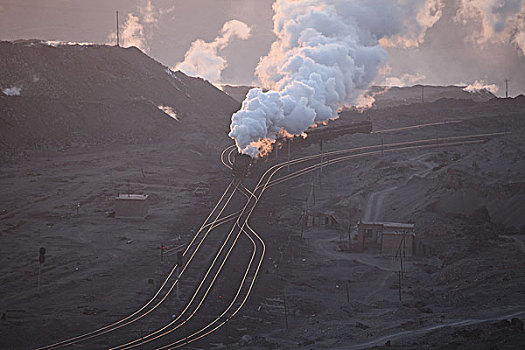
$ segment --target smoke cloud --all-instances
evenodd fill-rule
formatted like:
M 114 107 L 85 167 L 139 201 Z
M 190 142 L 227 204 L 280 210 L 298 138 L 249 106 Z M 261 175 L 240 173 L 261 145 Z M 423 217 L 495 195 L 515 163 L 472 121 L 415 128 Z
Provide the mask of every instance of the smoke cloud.
M 144 28 L 140 21 L 138 17 L 130 13 L 129 13 L 126 21 L 121 32 L 122 46 L 127 47 L 134 46 L 144 51 L 147 51 L 146 40 L 144 36 Z
M 473 93 L 481 91 L 488 91 L 494 94 L 498 93 L 499 87 L 494 84 L 487 84 L 482 80 L 476 80 L 476 81 L 471 84 L 470 84 L 463 89 L 463 90 L 468 92 Z
M 424 81 L 426 77 L 424 74 L 412 74 L 406 73 L 398 77 L 389 76 L 385 79 L 378 85 L 388 87 L 395 87 L 393 86 L 399 87 L 412 86 L 416 84 Z
M 157 108 L 174 119 L 178 121 L 180 121 L 180 120 L 175 109 L 170 106 L 160 105 L 156 107 Z
M 2 91 L 5 95 L 10 96 L 19 96 L 21 92 L 21 88 L 19 87 L 13 86 L 11 87 L 7 87 L 2 89 Z
M 395 13 L 394 20 L 401 23 L 405 30 L 395 29 L 398 33 L 378 39 L 382 47 L 396 47 L 409 48 L 418 47 L 423 43 L 427 29 L 433 27 L 440 19 L 442 15 L 443 4 L 442 0 L 429 0 L 425 1 L 415 0 L 405 1 L 403 5 L 403 13 Z M 388 21 L 393 18 L 385 18 Z M 408 8 L 409 12 L 405 12 Z
M 489 42 L 511 42 L 521 50 L 525 56 L 525 3 L 521 0 L 460 0 L 458 10 L 456 16 L 456 20 L 466 24 L 470 21 L 479 21 L 479 30 L 476 30 L 468 39 L 474 41 L 479 44 L 483 44 Z
M 168 9 L 155 8 L 151 0 L 147 0 L 143 5 L 138 7 L 138 15 L 132 13 L 128 13 L 124 23 L 120 29 L 120 45 L 123 47 L 135 46 L 145 52 L 149 52 L 148 40 L 151 39 L 153 30 L 158 28 L 159 19 L 162 15 L 173 12 L 174 8 L 172 7 Z M 116 33 L 114 30 L 108 37 L 108 44 L 112 44 L 116 42 Z
M 262 85 L 271 91 L 265 92 L 258 88 L 250 90 L 240 110 L 232 116 L 230 136 L 235 139 L 239 152 L 255 157 L 265 150 L 278 133 L 299 135 L 312 125 L 337 117 L 337 111 L 342 105 L 354 103 L 368 87 L 386 60 L 386 52 L 382 46 L 416 46 L 423 40 L 425 31 L 441 17 L 441 0 L 357 0 L 352 2 L 341 0 L 307 0 L 303 1 L 277 0 L 274 4 L 274 32 L 278 39 L 272 44 L 269 54 L 261 59 L 256 69 L 256 74 Z M 411 24 L 415 17 L 417 22 Z
M 222 72 L 227 66 L 227 60 L 223 57 L 219 55 L 219 52 L 227 47 L 234 38 L 245 40 L 251 37 L 251 28 L 244 22 L 236 20 L 230 20 L 224 24 L 220 34 L 211 42 L 206 42 L 200 39 L 193 42 L 184 57 L 184 61 L 177 64 L 174 68 L 182 71 L 188 75 L 201 77 L 214 83 L 220 83 Z

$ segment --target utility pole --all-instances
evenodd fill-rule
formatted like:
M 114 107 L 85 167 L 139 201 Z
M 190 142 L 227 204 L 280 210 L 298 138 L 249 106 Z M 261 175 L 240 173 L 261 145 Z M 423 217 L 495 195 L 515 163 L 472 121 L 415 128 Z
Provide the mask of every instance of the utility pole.
M 289 328 L 288 323 L 288 316 L 286 300 L 286 294 L 284 291 L 283 299 L 284 311 L 285 321 L 286 329 L 288 329 Z
M 183 258 L 184 252 L 182 251 L 178 251 L 177 254 L 177 266 L 176 270 L 177 282 L 176 295 L 178 300 L 179 299 L 180 275 L 181 272 L 184 265 L 184 261 Z
M 505 79 L 506 95 L 505 97 L 507 98 L 509 97 L 508 90 L 508 81 L 510 80 L 506 79 Z
M 403 234 L 403 236 L 398 249 L 398 253 L 400 260 L 400 267 L 398 273 L 398 287 L 399 301 L 402 301 L 402 288 L 403 268 L 404 270 L 403 263 L 403 259 L 405 244 L 405 237 Z
M 312 180 L 312 194 L 314 207 L 316 204 L 315 191 L 315 187 L 314 180 Z
M 287 148 L 288 158 L 288 162 L 287 169 L 289 173 L 290 171 L 290 164 L 289 166 L 290 158 L 290 154 L 291 140 L 289 139 L 287 139 Z
M 422 84 L 421 99 L 421 103 L 424 103 L 424 87 Z
M 117 41 L 116 46 L 118 47 L 120 46 L 119 29 L 119 18 L 118 11 L 116 11 L 116 33 Z
M 43 247 L 41 247 L 39 251 L 39 267 L 38 274 L 37 289 L 37 293 L 41 292 L 40 291 L 41 277 L 41 273 L 42 265 L 44 264 L 45 260 L 45 255 L 46 249 Z
M 226 317 L 224 322 L 226 334 L 226 346 L 227 350 L 231 349 L 230 348 L 229 339 L 230 338 L 229 335 L 228 325 L 229 319 L 230 318 Z
M 304 234 L 304 230 L 307 224 L 308 216 L 308 195 L 305 200 L 305 205 L 301 222 L 301 239 L 302 239 Z
M 321 157 L 319 171 L 319 182 L 321 188 L 322 184 L 322 177 L 324 156 L 323 147 L 323 141 L 321 138 L 320 145 Z
M 352 221 L 352 217 L 350 214 L 349 218 L 348 235 L 349 245 L 349 249 L 351 249 L 351 237 Z

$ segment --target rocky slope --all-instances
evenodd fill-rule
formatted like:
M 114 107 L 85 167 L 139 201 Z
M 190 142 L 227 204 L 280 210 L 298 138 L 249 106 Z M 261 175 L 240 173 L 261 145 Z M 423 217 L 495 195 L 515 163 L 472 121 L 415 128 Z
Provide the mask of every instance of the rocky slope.
M 157 140 L 174 135 L 182 130 L 217 134 L 217 129 L 225 131 L 219 135 L 225 142 L 229 117 L 240 106 L 237 102 L 208 82 L 198 78 L 189 77 L 179 71 L 174 72 L 146 55 L 136 48 L 124 48 L 99 45 L 84 46 L 78 45 L 65 45 L 53 46 L 37 40 L 0 43 L 0 90 L 4 91 L 0 97 L 0 115 L 2 126 L 0 132 L 3 154 L 13 154 L 23 149 L 42 149 L 108 141 L 140 142 Z
M 467 91 L 461 86 L 442 86 L 416 85 L 409 87 L 394 87 L 372 86 L 367 93 L 370 96 L 375 100 L 374 105 L 375 108 L 384 108 L 402 105 L 408 105 L 413 103 L 428 102 L 433 102 L 442 99 L 473 100 L 471 101 L 484 102 L 497 97 L 489 91 L 484 89 L 473 91 Z

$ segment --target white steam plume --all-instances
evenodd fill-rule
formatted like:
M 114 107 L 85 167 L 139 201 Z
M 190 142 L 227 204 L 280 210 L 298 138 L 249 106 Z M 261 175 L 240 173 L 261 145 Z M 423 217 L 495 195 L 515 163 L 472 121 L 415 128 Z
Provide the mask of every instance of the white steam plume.
M 158 9 L 154 7 L 151 0 L 144 1 L 143 5 L 138 7 L 138 15 L 129 12 L 123 24 L 120 29 L 120 45 L 123 47 L 135 46 L 145 52 L 149 52 L 148 40 L 151 39 L 152 33 L 153 30 L 158 27 L 159 17 L 165 14 L 172 12 L 174 8 L 167 9 Z M 114 44 L 116 41 L 116 32 L 114 31 L 108 35 L 107 41 L 108 44 Z
M 2 89 L 2 91 L 5 95 L 10 96 L 19 96 L 21 92 L 21 88 L 19 87 L 13 86 L 11 87 L 7 87 Z
M 442 0 L 429 0 L 425 1 L 415 0 L 411 0 L 403 2 L 404 9 L 412 9 L 411 13 L 397 14 L 395 15 L 398 21 L 400 21 L 405 29 L 397 33 L 380 39 L 379 41 L 382 47 L 397 47 L 408 48 L 417 47 L 424 42 L 425 35 L 427 30 L 432 27 L 441 19 L 443 6 Z
M 175 109 L 172 107 L 171 106 L 159 105 L 157 108 L 174 119 L 178 121 L 180 121 L 180 120 Z
M 144 51 L 148 50 L 144 34 L 144 28 L 139 19 L 139 17 L 129 13 L 126 21 L 121 32 L 121 36 L 122 46 L 127 47 L 134 46 Z
M 493 84 L 487 84 L 482 80 L 476 80 L 476 81 L 471 84 L 470 84 L 463 89 L 463 90 L 471 93 L 475 93 L 481 91 L 488 91 L 494 94 L 498 92 L 499 89 L 497 85 Z
M 518 47 L 525 56 L 525 1 L 521 0 L 460 0 L 459 6 L 455 20 L 465 23 L 472 21 L 478 21 L 480 26 L 479 30 L 474 32 L 468 39 L 473 40 L 479 44 L 490 42 L 512 43 Z
M 157 26 L 158 24 L 158 14 L 155 10 L 152 4 L 152 0 L 148 0 L 145 5 L 145 6 L 141 8 L 141 11 L 144 23 L 153 25 Z
M 422 74 L 416 73 L 418 74 L 413 74 L 405 73 L 399 77 L 395 77 L 391 76 L 385 78 L 379 85 L 387 87 L 395 87 L 393 86 L 399 87 L 412 86 L 425 80 L 426 76 Z
M 219 36 L 216 37 L 213 42 L 208 42 L 198 39 L 192 43 L 189 49 L 185 54 L 183 62 L 179 62 L 174 68 L 182 71 L 188 75 L 201 77 L 214 83 L 220 83 L 222 71 L 227 67 L 227 62 L 225 58 L 219 55 L 219 51 L 227 47 L 235 37 L 245 40 L 251 36 L 251 28 L 244 22 L 236 20 L 230 20 L 224 24 Z
M 379 68 L 385 61 L 386 53 L 379 43 L 392 45 L 407 42 L 418 43 L 424 36 L 424 32 L 436 22 L 441 14 L 441 2 L 436 0 L 357 0 L 353 1 L 337 0 L 307 0 L 303 1 L 277 0 L 274 4 L 274 32 L 278 38 L 272 45 L 269 54 L 260 60 L 256 73 L 262 85 L 271 91 L 265 92 L 261 89 L 250 90 L 240 110 L 232 116 L 230 137 L 234 138 L 239 151 L 254 157 L 263 152 L 278 132 L 300 135 L 311 125 L 337 117 L 337 111 L 342 105 L 354 103 L 376 76 Z M 413 18 L 417 18 L 415 25 L 407 25 Z

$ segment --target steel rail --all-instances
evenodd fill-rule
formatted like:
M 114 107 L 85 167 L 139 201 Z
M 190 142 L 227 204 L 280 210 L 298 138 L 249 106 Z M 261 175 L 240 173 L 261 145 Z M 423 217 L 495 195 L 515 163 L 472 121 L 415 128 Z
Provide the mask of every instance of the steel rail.
M 50 350 L 67 346 L 103 335 L 123 327 L 140 319 L 151 312 L 160 305 L 157 303 L 153 308 L 146 312 L 142 317 L 133 318 L 140 313 L 153 303 L 154 301 L 160 294 L 178 267 L 176 263 L 162 284 L 152 298 L 140 308 L 131 314 L 120 320 L 90 332 L 49 345 L 37 348 L 36 350 Z M 223 200 L 233 184 L 233 181 L 231 181 L 217 203 L 208 216 L 203 224 L 193 237 L 191 241 L 188 245 L 183 254 L 186 254 L 189 249 L 206 225 L 208 221 L 213 215 Z M 225 208 L 233 196 L 238 186 L 238 184 L 221 211 Z M 161 302 L 167 297 L 173 288 L 172 286 L 167 294 L 163 297 Z M 124 323 L 130 319 L 134 319 L 130 322 Z M 220 214 L 216 217 L 215 222 L 219 218 Z M 177 283 L 178 279 L 177 280 L 173 285 Z
M 335 155 L 364 150 L 381 148 L 399 146 L 421 143 L 435 142 L 436 138 L 428 138 L 430 139 L 425 139 L 410 141 L 398 142 L 386 144 L 381 145 L 381 144 L 357 147 L 348 149 L 325 152 L 324 153 L 301 157 L 293 160 L 280 163 L 275 165 L 270 168 L 271 169 L 275 167 L 280 164 L 289 165 L 295 165 L 295 164 L 315 159 L 332 155 Z M 510 134 L 510 132 L 498 132 L 494 133 L 476 134 L 468 135 L 464 135 L 448 137 L 438 138 L 437 140 L 450 140 L 466 138 L 474 138 L 496 136 L 500 136 Z M 257 190 L 257 187 L 254 189 Z
M 462 120 L 450 120 L 452 121 L 447 121 L 431 123 L 421 124 L 395 128 L 379 130 L 377 131 L 372 131 L 371 134 L 378 134 L 392 132 L 404 130 L 408 130 L 413 129 L 422 128 L 430 126 L 436 126 L 440 125 L 453 124 L 462 122 Z
M 228 163 L 231 165 L 229 166 L 233 166 L 232 154 L 236 151 L 236 150 L 234 146 L 228 153 L 228 158 L 227 156 Z
M 287 180 L 290 178 L 294 178 L 303 174 L 297 174 L 302 172 L 307 173 L 317 169 L 320 166 L 316 165 L 312 166 L 308 167 L 286 175 L 279 179 L 273 180 L 270 186 L 272 186 Z M 393 148 L 390 148 L 379 151 L 376 151 L 376 153 L 387 152 L 391 152 Z M 425 148 L 433 148 L 438 146 L 435 144 L 425 145 Z M 440 142 L 439 147 L 445 147 L 450 144 L 446 142 L 441 144 Z M 328 161 L 323 161 L 322 165 L 330 164 L 330 160 L 326 160 Z M 464 141 L 459 143 L 464 143 L 468 144 L 472 141 Z M 455 137 L 451 138 L 445 138 L 448 139 L 454 139 L 458 140 L 460 138 Z M 471 137 L 466 137 L 467 139 L 474 138 L 469 135 Z M 452 145 L 458 145 L 456 142 Z M 408 146 L 408 143 L 403 146 Z M 324 156 L 328 155 L 325 152 Z M 481 140 L 485 142 L 485 139 Z M 416 143 L 422 143 L 421 141 Z M 386 146 L 388 145 L 383 145 Z
M 220 158 L 223 165 L 229 169 L 232 170 L 232 166 L 231 168 L 232 163 L 233 162 L 229 161 L 230 154 L 229 153 L 227 158 L 230 164 L 230 165 L 227 164 L 224 157 L 227 151 L 234 148 L 235 146 L 236 145 L 231 145 L 227 147 L 222 151 Z M 231 154 L 231 151 L 230 152 Z
M 230 304 L 226 309 L 209 324 L 195 332 L 170 344 L 157 348 L 157 350 L 172 348 L 179 348 L 204 337 L 212 333 L 224 325 L 227 321 L 222 321 L 225 315 L 233 306 L 236 303 L 245 282 L 256 252 L 257 246 L 253 238 L 250 237 L 243 228 L 242 230 L 251 241 L 254 248 L 250 262 L 242 279 L 241 284 Z M 230 319 L 236 315 L 244 305 L 250 295 L 254 285 L 264 258 L 266 249 L 266 246 L 262 238 L 248 225 L 248 219 L 244 221 L 247 227 L 252 233 L 261 245 L 262 252 L 258 263 L 245 296 L 238 308 L 232 313 L 228 319 Z M 259 200 L 254 194 L 243 185 L 241 187 L 253 197 Z M 185 323 L 189 320 L 186 320 L 182 323 Z M 249 196 L 243 193 L 248 198 Z
M 240 212 L 241 211 L 237 211 L 235 212 L 230 214 L 217 220 L 215 224 L 211 223 L 206 224 L 203 228 L 211 227 L 212 230 L 217 227 L 221 225 L 234 219 Z M 176 248 L 181 247 L 179 246 L 177 247 L 165 250 L 165 253 L 170 256 L 172 256 L 173 255 Z M 184 244 L 185 247 L 188 244 Z
M 243 228 L 247 224 L 249 218 L 259 199 L 267 188 L 273 186 L 290 179 L 297 177 L 314 170 L 320 166 L 333 164 L 359 156 L 363 156 L 365 154 L 342 157 L 341 158 L 324 161 L 320 164 L 317 164 L 288 175 L 280 179 L 269 182 L 273 175 L 283 167 L 288 165 L 295 164 L 320 157 L 354 151 L 361 149 L 382 147 L 382 152 L 386 151 L 390 152 L 408 149 L 435 147 L 435 145 L 417 146 L 407 147 L 393 150 L 389 149 L 385 150 L 384 147 L 391 147 L 406 144 L 410 144 L 434 141 L 437 140 L 433 138 L 431 139 L 396 143 L 361 147 L 348 150 L 334 151 L 312 156 L 303 157 L 292 161 L 280 163 L 281 164 L 270 176 L 267 182 L 263 188 L 254 205 L 251 209 L 249 215 L 244 222 L 242 227 L 239 226 L 239 220 L 243 213 L 239 215 L 236 223 L 241 229 L 220 268 L 203 298 L 199 304 L 199 308 L 204 300 L 223 266 L 235 244 L 241 232 L 246 232 Z M 151 300 L 140 309 L 124 319 L 84 335 L 69 339 L 69 341 L 78 339 L 78 341 L 89 339 L 89 338 L 79 339 L 86 335 L 98 336 L 121 327 L 118 327 L 96 335 L 93 334 L 106 329 L 107 329 L 124 321 L 136 315 L 151 303 L 156 298 L 167 282 L 175 270 L 177 266 L 175 265 L 170 274 L 166 279 L 160 289 Z M 219 219 L 221 213 L 217 216 L 212 224 L 208 223 L 207 222 L 222 200 L 222 196 L 221 199 L 212 211 L 199 231 L 197 232 L 192 241 L 187 247 L 184 253 L 185 255 L 193 242 L 204 227 L 210 226 L 207 233 L 217 226 L 225 222 L 225 220 L 230 221 L 229 217 L 232 217 L 238 214 L 236 213 L 231 214 L 227 217 Z M 456 139 L 463 138 L 469 138 L 485 136 L 503 135 L 509 133 L 491 133 L 489 134 L 470 135 L 453 137 L 439 138 L 438 140 Z M 232 145 L 223 150 L 221 156 L 221 160 L 225 166 L 231 169 L 225 162 L 223 158 L 225 153 L 229 148 L 228 160 L 231 165 L 231 155 L 234 150 Z M 38 348 L 39 349 L 51 349 L 72 344 L 70 343 L 66 344 L 67 340 L 46 347 Z M 261 177 L 254 191 L 257 192 L 263 179 L 268 173 L 272 169 L 276 167 L 276 164 L 266 171 Z M 155 308 L 159 306 L 171 292 L 173 288 L 178 281 L 178 278 L 164 297 L 161 302 L 156 305 Z M 459 142 L 461 143 L 440 144 L 440 146 L 446 147 L 445 146 L 469 143 L 470 142 Z M 243 186 L 245 190 L 249 192 L 251 196 L 256 197 L 253 193 Z M 231 199 L 231 196 L 221 211 L 226 207 Z M 136 321 L 132 321 L 120 326 L 122 327 Z M 379 151 L 369 152 L 371 154 L 377 154 Z M 223 197 L 227 192 L 229 188 L 223 193 Z M 196 309 L 191 316 L 193 316 L 198 309 Z M 243 211 L 249 203 L 249 199 Z M 145 316 L 144 315 L 137 319 L 137 320 Z M 476 143 L 481 141 L 473 141 Z M 218 225 L 214 225 L 218 222 L 219 221 Z M 187 319 L 183 322 L 186 323 Z M 195 251 L 192 257 L 195 255 Z
M 200 339 L 208 335 L 224 325 L 227 321 L 220 321 L 235 303 L 240 292 L 245 279 L 244 278 L 236 295 L 226 310 L 213 321 L 199 330 L 173 343 L 163 346 L 157 349 L 178 348 Z M 361 154 L 357 154 L 324 161 L 322 165 L 329 165 L 344 161 L 349 159 L 379 154 L 380 151 L 374 151 Z M 424 145 L 400 147 L 393 149 L 389 149 L 388 152 L 396 152 L 415 149 L 435 147 L 433 144 L 431 145 Z M 480 143 L 486 140 L 471 140 L 473 141 L 451 142 L 442 144 L 443 147 Z M 238 313 L 243 306 L 249 295 L 257 274 L 255 274 L 250 287 L 250 291 L 246 294 L 244 299 L 240 306 L 236 309 L 228 319 L 230 319 Z M 267 183 L 269 187 L 290 179 L 290 178 L 286 179 L 278 179 Z M 269 182 L 274 174 L 285 166 L 287 162 L 283 162 L 282 166 L 275 170 L 268 180 Z M 255 231 L 252 230 L 248 223 L 249 216 L 245 221 L 245 223 L 252 232 L 256 235 Z M 260 199 L 266 188 L 263 188 L 257 200 Z M 316 164 L 310 168 L 317 168 L 321 166 L 321 164 Z M 204 333 L 201 333 L 214 326 L 216 327 Z M 252 192 L 245 188 L 252 196 L 256 197 Z M 302 175 L 298 173 L 295 177 Z
M 190 257 L 180 273 L 179 276 L 170 288 L 168 292 L 160 302 L 156 306 L 158 307 L 169 295 L 172 291 L 182 275 L 183 275 L 199 250 L 205 239 L 212 230 L 213 229 L 213 225 L 208 228 L 208 229 L 205 235 L 198 244 L 194 251 L 192 253 Z M 234 190 L 228 199 L 227 203 L 221 210 L 217 216 L 215 220 L 219 218 L 226 206 L 231 200 L 237 189 L 239 185 L 238 183 Z M 113 347 L 110 349 L 119 349 L 123 347 L 131 344 L 142 338 L 138 338 L 130 342 Z M 171 324 L 177 321 L 180 316 L 172 321 L 168 325 L 164 326 L 162 330 Z M 192 244 L 189 244 L 187 249 L 184 253 L 184 256 L 187 252 Z M 154 332 L 147 335 L 150 336 L 156 332 Z M 202 280 L 199 286 L 203 283 L 204 280 Z M 225 243 L 221 247 L 221 252 L 223 247 Z M 211 268 L 211 266 L 208 270 L 208 273 Z M 194 294 L 193 298 L 196 296 Z M 189 307 L 189 304 L 186 306 Z
M 230 231 L 227 237 L 202 280 L 197 289 L 193 294 L 190 300 L 186 306 L 175 319 L 164 326 L 147 335 L 144 337 L 138 338 L 130 342 L 111 348 L 111 350 L 124 350 L 132 348 L 138 343 L 143 344 L 155 340 L 172 332 L 179 328 L 180 324 L 169 330 L 163 333 L 162 332 L 177 322 L 188 309 L 191 304 L 200 290 L 204 282 L 231 235 L 236 225 L 239 226 L 239 221 L 247 207 L 250 204 L 251 198 L 249 198 L 238 217 L 236 222 Z M 212 280 L 213 283 L 209 286 L 203 297 L 197 306 L 197 310 L 204 301 L 220 272 L 226 260 L 234 246 L 232 245 L 225 259 L 221 264 L 218 271 Z M 258 188 L 264 178 L 275 166 L 273 166 L 264 173 L 260 178 L 256 188 Z M 242 227 L 234 240 L 235 244 L 242 231 Z M 253 206 L 250 211 L 249 216 L 254 211 L 255 206 Z M 195 312 L 190 315 L 189 319 L 194 316 Z M 247 218 L 244 222 L 243 227 L 247 222 Z M 224 154 L 226 149 L 221 153 Z M 278 168 L 281 169 L 284 165 Z
M 247 224 L 247 227 L 261 245 L 262 252 L 259 259 L 257 266 L 248 288 L 240 304 L 231 315 L 224 320 L 226 314 L 234 305 L 237 301 L 237 299 L 241 293 L 242 288 L 239 288 L 235 296 L 226 309 L 209 324 L 195 332 L 170 344 L 157 348 L 157 350 L 176 349 L 203 338 L 214 332 L 223 326 L 240 311 L 248 299 L 250 295 L 254 285 L 264 258 L 266 249 L 266 245 L 260 236 Z M 255 250 L 257 245 L 254 239 L 243 230 L 245 234 L 251 241 Z M 249 277 L 247 276 L 248 268 L 242 280 L 242 285 Z M 254 250 L 250 264 L 252 263 L 255 252 Z

